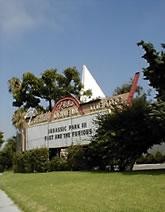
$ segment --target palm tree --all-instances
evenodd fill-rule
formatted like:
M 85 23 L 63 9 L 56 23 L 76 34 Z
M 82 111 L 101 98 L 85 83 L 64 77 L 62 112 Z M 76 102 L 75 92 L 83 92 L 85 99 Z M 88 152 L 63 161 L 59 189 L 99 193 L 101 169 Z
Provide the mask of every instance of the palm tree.
M 12 119 L 12 124 L 14 125 L 18 132 L 21 136 L 21 150 L 24 151 L 26 150 L 26 125 L 27 125 L 26 121 L 24 117 L 25 117 L 26 111 L 22 108 L 20 108 L 14 112 Z

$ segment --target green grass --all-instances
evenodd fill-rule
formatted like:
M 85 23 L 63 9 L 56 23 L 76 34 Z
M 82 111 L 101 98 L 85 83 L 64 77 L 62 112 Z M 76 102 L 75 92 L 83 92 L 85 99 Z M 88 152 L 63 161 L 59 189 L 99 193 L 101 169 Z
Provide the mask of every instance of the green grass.
M 0 188 L 7 192 L 23 211 L 36 212 L 78 212 L 109 212 L 113 211 L 120 212 L 129 211 L 146 212 L 144 211 L 153 212 L 161 212 L 165 211 L 165 171 L 149 171 L 126 173 L 101 173 L 79 172 L 57 172 L 37 174 L 16 174 L 9 172 L 4 173 L 0 178 Z

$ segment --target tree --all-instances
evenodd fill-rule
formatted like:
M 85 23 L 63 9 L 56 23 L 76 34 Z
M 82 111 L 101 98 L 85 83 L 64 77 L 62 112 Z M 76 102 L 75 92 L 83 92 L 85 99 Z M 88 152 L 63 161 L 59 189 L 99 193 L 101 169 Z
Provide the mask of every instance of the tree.
M 113 92 L 113 96 L 119 95 L 122 94 L 129 92 L 130 92 L 131 87 L 132 85 L 132 81 L 134 80 L 130 79 L 127 83 L 122 84 L 122 85 L 117 87 Z M 136 94 L 139 96 L 146 95 L 144 91 L 143 87 L 142 87 L 138 85 L 136 90 Z
M 0 148 L 1 146 L 4 141 L 3 136 L 3 132 L 0 132 Z
M 9 92 L 11 92 L 15 101 L 13 101 L 13 106 L 20 107 L 22 106 L 27 109 L 27 108 L 32 107 L 36 107 L 39 105 L 40 101 L 39 83 L 39 79 L 29 72 L 25 73 L 24 72 L 22 80 L 19 79 L 14 77 L 13 78 L 9 80 Z
M 13 138 L 9 138 L 5 143 L 5 146 L 3 148 L 0 152 L 0 171 L 4 171 L 6 169 L 10 169 L 12 167 L 13 163 L 13 157 L 16 151 L 16 139 L 15 137 L 11 137 Z
M 160 52 L 156 51 L 152 43 L 147 43 L 143 41 L 140 41 L 137 45 L 142 47 L 144 49 L 145 53 L 142 57 L 143 58 L 147 61 L 148 65 L 148 67 L 144 68 L 143 75 L 144 73 L 145 80 L 149 80 L 150 84 L 157 92 L 157 99 L 165 101 L 165 53 L 163 50 Z M 165 48 L 165 44 L 163 44 L 161 45 L 163 49 Z
M 49 111 L 51 111 L 52 107 L 52 100 L 57 100 L 59 93 L 58 84 L 59 86 L 58 79 L 60 78 L 60 74 L 58 74 L 56 69 L 47 69 L 49 70 L 45 70 L 42 75 L 40 81 L 40 94 L 41 98 L 46 99 L 44 100 L 48 101 L 49 105 Z
M 132 84 L 132 79 L 127 83 L 125 83 L 120 86 L 117 87 L 113 92 L 113 96 L 119 95 L 125 93 L 129 92 L 131 88 Z
M 69 94 L 73 94 L 79 97 L 79 94 L 82 87 L 79 74 L 79 73 L 74 66 L 73 68 L 69 68 L 65 69 L 63 74 L 58 73 L 56 69 L 51 69 L 44 71 L 41 77 L 41 82 L 40 93 L 41 98 L 42 98 L 49 102 L 49 111 L 51 111 L 52 107 L 52 100 L 54 103 L 58 101 L 61 97 L 71 95 Z
M 18 131 L 18 134 L 22 135 L 21 136 L 21 148 L 23 152 L 26 148 L 25 139 L 26 134 L 25 133 L 25 129 L 27 122 L 26 124 L 25 116 L 26 112 L 25 112 L 24 108 L 19 108 L 21 109 L 16 110 L 13 115 L 12 119 L 12 123 Z
M 93 140 L 89 146 L 90 155 L 91 155 L 90 161 L 95 165 L 93 166 L 98 166 L 102 169 L 106 169 L 107 166 L 111 166 L 111 170 L 114 170 L 117 164 L 119 171 L 131 170 L 137 158 L 141 157 L 141 154 L 147 152 L 147 150 L 155 144 L 160 144 L 162 141 L 162 137 L 164 126 L 158 125 L 158 119 L 152 115 L 153 110 L 148 103 L 143 95 L 142 97 L 134 99 L 132 106 L 130 107 L 126 105 L 119 105 L 113 109 L 112 113 L 100 116 L 96 122 L 98 128 L 95 135 Z M 160 127 L 161 127 L 161 135 L 159 135 L 160 131 Z
M 148 67 L 144 68 L 143 75 L 144 73 L 145 80 L 149 80 L 150 86 L 152 86 L 157 92 L 157 97 L 156 95 L 157 100 L 151 105 L 152 107 L 152 114 L 153 120 L 156 120 L 157 124 L 158 127 L 159 125 L 159 129 L 157 134 L 158 138 L 162 135 L 162 141 L 165 141 L 164 134 L 164 132 L 162 132 L 162 128 L 164 130 L 162 126 L 165 125 L 165 77 L 165 51 L 163 51 L 165 47 L 165 44 L 161 44 L 163 50 L 159 52 L 155 49 L 152 43 L 147 43 L 143 41 L 142 41 L 138 43 L 138 46 L 142 46 L 143 50 L 144 48 L 145 54 L 141 57 L 143 58 L 147 61 L 148 65 Z
M 64 70 L 64 74 L 65 78 L 64 82 L 64 86 L 63 88 L 65 92 L 64 95 L 73 94 L 77 96 L 78 98 L 80 95 L 80 91 L 82 88 L 82 86 L 79 73 L 75 67 L 71 68 L 68 68 Z M 66 90 L 64 89 L 66 86 Z
M 48 107 L 49 111 L 51 111 L 53 102 L 57 102 L 61 97 L 71 95 L 75 95 L 79 98 L 82 85 L 80 79 L 79 73 L 75 67 L 71 68 L 68 68 L 64 70 L 63 74 L 59 73 L 58 73 L 56 69 L 50 69 L 46 70 L 42 73 L 41 77 L 37 77 L 33 74 L 29 72 L 23 74 L 22 80 L 15 77 L 9 80 L 9 91 L 12 95 L 14 100 L 13 102 L 13 106 L 20 107 L 24 107 L 22 108 L 26 109 L 30 107 L 34 107 L 37 109 L 44 109 L 44 103 L 42 106 L 43 100 L 47 102 L 48 102 Z M 91 95 L 91 92 L 87 91 L 84 91 L 85 95 Z

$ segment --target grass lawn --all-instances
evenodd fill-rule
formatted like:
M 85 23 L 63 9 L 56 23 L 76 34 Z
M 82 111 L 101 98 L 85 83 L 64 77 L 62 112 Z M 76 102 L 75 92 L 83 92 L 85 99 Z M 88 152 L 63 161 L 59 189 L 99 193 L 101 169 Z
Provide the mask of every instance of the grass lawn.
M 36 212 L 78 212 L 99 212 L 124 211 L 161 212 L 165 212 L 165 171 L 160 171 L 157 170 L 153 171 L 140 171 L 129 173 L 102 173 L 80 172 L 60 172 L 29 174 L 15 174 L 11 172 L 7 172 L 0 176 L 0 188 L 7 192 L 10 197 L 18 204 L 23 211 Z

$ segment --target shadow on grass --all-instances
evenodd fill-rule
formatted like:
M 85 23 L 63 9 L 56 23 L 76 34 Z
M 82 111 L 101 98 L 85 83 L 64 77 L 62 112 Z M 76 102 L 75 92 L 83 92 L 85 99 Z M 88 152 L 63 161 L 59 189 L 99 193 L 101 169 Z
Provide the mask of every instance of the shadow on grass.
M 109 171 L 103 171 L 99 170 L 95 171 L 88 171 L 92 174 L 97 174 L 101 173 L 99 174 L 104 173 L 108 174 L 112 174 L 116 173 L 115 174 L 119 173 L 125 175 L 165 175 L 165 169 L 156 169 L 152 170 L 141 170 L 125 171 L 121 172 L 117 171 L 113 172 Z
M 121 172 L 122 174 L 127 175 L 140 175 L 138 174 L 143 175 L 165 175 L 165 169 L 152 169 L 150 170 L 136 170 L 128 172 Z

